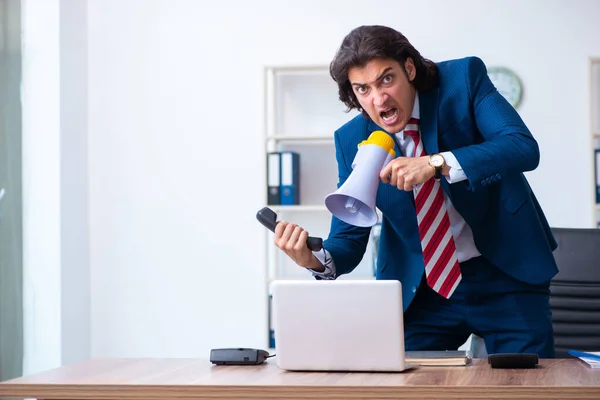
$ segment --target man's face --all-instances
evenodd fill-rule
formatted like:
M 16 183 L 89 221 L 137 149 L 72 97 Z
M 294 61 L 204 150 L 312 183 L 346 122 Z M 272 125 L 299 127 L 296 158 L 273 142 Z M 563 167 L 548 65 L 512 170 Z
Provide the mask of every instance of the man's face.
M 348 76 L 354 92 L 362 108 L 376 124 L 391 134 L 397 133 L 404 129 L 412 113 L 416 90 L 412 82 L 415 77 L 416 71 L 412 59 L 408 58 L 403 67 L 396 60 L 377 58 L 371 60 L 362 68 L 354 67 L 349 69 Z

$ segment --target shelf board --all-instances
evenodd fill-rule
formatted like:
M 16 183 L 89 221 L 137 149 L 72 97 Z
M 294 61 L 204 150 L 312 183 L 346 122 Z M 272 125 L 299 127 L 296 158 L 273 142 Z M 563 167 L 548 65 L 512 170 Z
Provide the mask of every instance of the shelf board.
M 333 142 L 335 138 L 331 135 L 313 136 L 291 135 L 276 135 L 272 136 L 267 136 L 266 139 L 268 141 L 286 141 L 307 142 Z
M 303 212 L 318 211 L 329 211 L 325 205 L 269 205 L 267 206 L 277 212 L 280 211 Z

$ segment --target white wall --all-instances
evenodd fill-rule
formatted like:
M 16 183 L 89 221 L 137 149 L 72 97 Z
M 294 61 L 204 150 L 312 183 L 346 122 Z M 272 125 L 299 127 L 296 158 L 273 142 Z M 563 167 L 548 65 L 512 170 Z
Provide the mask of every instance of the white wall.
M 87 40 L 87 1 L 75 0 L 60 0 L 60 99 L 60 119 L 61 133 L 60 137 L 61 209 L 61 327 L 63 345 L 61 351 L 62 363 L 65 364 L 89 358 L 91 353 L 91 316 L 89 249 L 88 169 L 87 100 L 88 95 Z
M 59 111 L 60 107 L 59 76 L 60 57 L 59 32 L 59 1 L 27 0 L 22 2 L 22 46 L 23 50 L 22 99 L 23 124 L 22 128 L 23 142 L 23 265 L 24 293 L 24 372 L 28 373 L 60 365 L 61 354 L 60 303 L 60 274 L 60 124 Z
M 264 200 L 264 164 L 262 136 L 263 64 L 328 64 L 344 35 L 359 24 L 385 24 L 401 30 L 424 55 L 434 60 L 479 55 L 489 65 L 507 65 L 520 75 L 526 88 L 520 112 L 541 145 L 542 159 L 539 169 L 527 175 L 553 226 L 592 226 L 592 172 L 589 148 L 588 57 L 600 55 L 600 4 L 596 1 L 402 1 L 302 1 L 230 1 L 88 0 L 87 160 L 89 193 L 89 261 L 91 289 L 91 356 L 207 356 L 209 348 L 221 346 L 265 346 L 266 313 L 264 295 L 264 230 L 253 217 Z M 57 129 L 57 96 L 35 99 L 30 110 L 23 109 L 31 127 L 24 127 L 25 135 L 35 129 L 44 151 L 29 150 L 30 169 L 46 170 L 29 190 L 29 201 L 41 208 L 26 221 L 33 235 L 24 244 L 29 263 L 48 267 L 33 279 L 39 282 L 60 282 L 60 242 L 56 240 L 59 199 Z M 51 47 L 38 48 L 30 56 L 47 60 L 49 81 L 33 80 L 29 85 L 55 91 L 57 41 L 50 40 Z M 28 7 L 33 32 L 56 35 L 56 25 L 32 25 L 43 0 L 37 0 L 36 9 Z M 35 238 L 45 232 L 54 240 L 43 242 Z M 32 225 L 35 218 L 48 221 L 44 226 Z M 56 334 L 51 330 L 46 343 L 52 344 Z M 54 308 L 40 310 L 55 318 Z M 54 285 L 49 297 L 57 302 Z M 78 278 L 85 289 L 85 272 Z M 25 136 L 24 146 L 34 146 Z M 61 195 L 71 194 L 65 186 Z
M 212 346 L 264 345 L 264 321 L 262 228 L 253 217 L 263 204 L 262 103 L 262 65 L 328 63 L 344 35 L 356 25 L 377 23 L 390 25 L 404 32 L 424 55 L 435 60 L 479 54 L 487 63 L 512 67 L 524 80 L 525 96 L 520 112 L 539 141 L 543 153 L 540 168 L 528 176 L 553 225 L 591 226 L 592 171 L 589 163 L 588 56 L 600 55 L 600 3 L 593 1 L 378 1 L 303 1 L 299 2 L 259 1 L 206 2 L 202 1 L 98 0 L 89 2 L 89 99 L 90 225 L 92 290 L 92 355 L 206 356 Z
M 76 0 L 22 0 L 22 52 L 23 56 L 22 93 L 23 125 L 23 257 L 24 283 L 24 373 L 31 373 L 88 358 L 91 350 L 89 260 L 88 248 L 87 149 L 87 2 Z

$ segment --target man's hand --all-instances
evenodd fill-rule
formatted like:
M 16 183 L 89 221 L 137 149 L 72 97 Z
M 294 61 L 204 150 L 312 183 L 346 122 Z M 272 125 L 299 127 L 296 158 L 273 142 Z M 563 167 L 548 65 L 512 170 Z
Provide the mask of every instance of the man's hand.
M 308 247 L 306 243 L 309 233 L 299 226 L 283 221 L 279 221 L 275 228 L 275 232 L 274 244 L 278 247 L 301 267 L 311 269 L 317 272 L 323 272 L 325 268 Z
M 429 156 L 424 156 L 415 158 L 407 157 L 399 157 L 389 162 L 381 171 L 380 176 L 382 182 L 397 186 L 398 190 L 413 191 L 413 186 L 425 182 L 433 177 L 435 173 L 433 167 L 429 165 Z

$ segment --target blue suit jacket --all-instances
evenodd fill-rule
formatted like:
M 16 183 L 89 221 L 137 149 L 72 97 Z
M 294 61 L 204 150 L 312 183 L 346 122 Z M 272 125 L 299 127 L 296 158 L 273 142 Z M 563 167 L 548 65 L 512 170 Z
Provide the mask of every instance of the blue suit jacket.
M 477 248 L 486 259 L 514 278 L 532 284 L 546 283 L 558 272 L 552 253 L 557 246 L 546 219 L 523 173 L 536 168 L 539 162 L 539 151 L 537 143 L 514 108 L 497 92 L 488 77 L 484 63 L 475 57 L 439 63 L 439 84 L 434 90 L 419 93 L 421 135 L 427 154 L 451 150 L 466 173 L 467 180 L 450 185 L 442 178 L 443 189 L 472 230 Z M 375 203 L 383 215 L 376 273 L 377 279 L 394 279 L 402 282 L 404 309 L 410 305 L 424 272 L 424 264 L 419 237 L 413 194 L 380 182 Z M 331 231 L 323 246 L 332 254 L 338 276 L 351 272 L 363 258 L 371 228 L 354 227 L 332 216 Z M 383 130 L 373 122 L 359 115 L 335 132 L 335 141 L 340 187 L 352 172 L 351 164 L 357 152 L 357 145 L 368 137 L 373 130 Z M 402 155 L 400 149 L 396 147 L 396 153 Z

